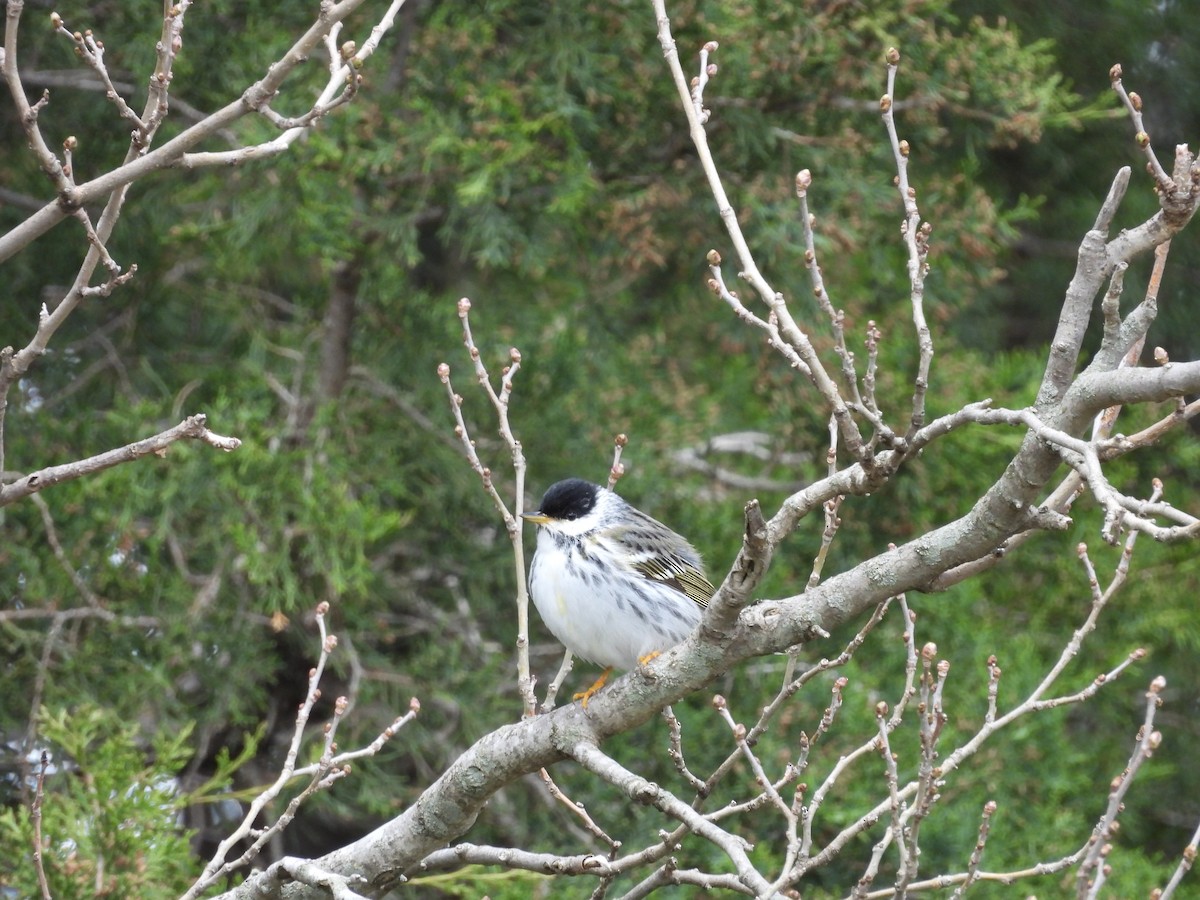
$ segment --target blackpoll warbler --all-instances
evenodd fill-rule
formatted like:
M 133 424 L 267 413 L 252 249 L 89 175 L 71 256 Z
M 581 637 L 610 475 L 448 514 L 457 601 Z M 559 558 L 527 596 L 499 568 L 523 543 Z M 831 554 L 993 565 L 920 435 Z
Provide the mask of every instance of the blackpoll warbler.
M 574 695 L 584 703 L 603 686 L 614 667 L 628 669 L 683 641 L 696 626 L 715 589 L 703 573 L 701 557 L 683 537 L 630 505 L 611 490 L 575 477 L 552 485 L 546 492 L 537 511 L 523 516 L 540 527 L 529 576 L 529 593 L 547 627 L 574 655 L 607 668 L 589 690 Z

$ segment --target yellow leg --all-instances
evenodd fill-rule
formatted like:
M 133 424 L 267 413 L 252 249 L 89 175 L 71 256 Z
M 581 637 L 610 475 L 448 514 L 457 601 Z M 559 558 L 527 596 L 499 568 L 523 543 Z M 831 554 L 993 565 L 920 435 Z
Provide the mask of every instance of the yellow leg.
M 663 651 L 659 650 L 656 650 L 638 658 L 638 664 L 645 665 L 656 658 L 660 656 Z
M 613 670 L 612 667 L 607 667 L 590 687 L 584 691 L 577 693 L 573 695 L 573 700 L 582 700 L 582 709 L 586 709 L 590 698 L 596 694 L 606 683 L 608 678 Z

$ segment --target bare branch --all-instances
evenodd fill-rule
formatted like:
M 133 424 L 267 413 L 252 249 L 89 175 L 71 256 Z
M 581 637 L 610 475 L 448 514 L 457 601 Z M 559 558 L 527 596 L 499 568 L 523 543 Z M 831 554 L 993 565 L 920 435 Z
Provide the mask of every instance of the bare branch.
M 990 833 L 991 820 L 997 809 L 997 802 L 989 800 L 984 805 L 982 812 L 977 841 L 970 856 L 964 879 L 951 896 L 951 900 L 961 900 L 966 894 L 967 889 L 971 887 L 980 877 L 979 867 L 982 860 L 983 851 Z
M 113 80 L 105 81 L 93 71 L 72 69 L 68 70 L 26 70 L 20 73 L 21 80 L 26 85 L 87 91 L 100 91 L 106 93 L 111 89 L 118 94 L 133 94 L 137 88 L 133 81 Z M 184 101 L 176 93 L 171 100 L 171 109 L 183 119 L 192 123 L 203 121 L 209 114 Z M 235 146 L 239 141 L 232 130 L 227 130 L 219 136 L 227 143 Z M 27 208 L 31 211 L 42 209 L 43 202 L 31 200 Z
M 898 139 L 894 117 L 895 78 L 900 58 L 900 52 L 895 47 L 887 49 L 887 90 L 880 102 L 880 109 L 892 148 L 898 176 L 896 183 L 904 205 L 905 215 L 901 230 L 908 253 L 908 270 L 913 321 L 919 345 L 919 358 L 917 374 L 914 379 L 911 419 L 907 434 L 909 441 L 923 425 L 925 418 L 925 400 L 934 350 L 930 331 L 924 315 L 924 279 L 928 266 L 929 238 L 932 228 L 929 222 L 922 224 L 916 201 L 916 190 L 909 182 L 907 170 L 910 150 L 908 142 Z
M 308 861 L 292 857 L 285 857 L 272 864 L 267 870 L 264 880 L 264 890 L 272 890 L 290 881 L 300 883 L 325 890 L 333 900 L 368 900 L 362 895 L 353 890 L 354 886 L 367 883 L 361 875 L 354 874 L 343 876 L 327 871 Z
M 621 457 L 624 449 L 628 443 L 628 437 L 623 433 L 618 433 L 614 439 L 613 459 L 610 467 L 607 482 L 607 488 L 612 491 L 619 480 L 625 473 L 625 466 L 621 461 Z
M 162 622 L 158 617 L 148 616 L 131 616 L 118 614 L 101 607 L 86 606 L 63 610 L 48 608 L 29 607 L 0 610 L 0 622 L 31 621 L 41 619 L 60 620 L 64 622 L 94 618 L 106 623 L 136 628 L 161 628 Z
M 1167 885 L 1162 891 L 1159 900 L 1169 900 L 1172 896 L 1184 877 L 1191 869 L 1200 850 L 1200 825 L 1198 825 L 1191 839 L 1182 852 L 1180 860 Z
M 817 256 L 815 233 L 815 216 L 810 213 L 808 203 L 808 192 L 814 182 L 810 170 L 805 169 L 797 173 L 795 180 L 796 194 L 800 204 L 801 227 L 805 245 L 804 257 L 818 306 L 830 321 L 834 342 L 834 349 L 842 364 L 843 385 L 857 408 L 868 408 L 859 392 L 858 379 L 854 363 L 854 355 L 846 346 L 843 313 L 834 309 L 823 278 Z
M 579 743 L 571 751 L 571 756 L 582 766 L 621 790 L 632 800 L 654 806 L 666 814 L 684 823 L 694 832 L 712 843 L 728 856 L 740 881 L 760 898 L 781 897 L 759 873 L 747 854 L 747 845 L 744 840 L 718 827 L 670 793 L 621 766 L 613 759 L 600 751 L 594 744 Z
M 44 798 L 44 782 L 49 763 L 49 753 L 43 750 L 40 755 L 40 763 L 37 774 L 35 792 L 31 807 L 31 817 L 33 829 L 33 858 L 39 887 L 43 900 L 51 900 L 52 896 L 45 871 L 43 858 L 44 844 L 42 833 L 42 809 Z
M 316 666 L 308 674 L 307 693 L 298 711 L 290 743 L 278 777 L 254 798 L 240 824 L 220 844 L 199 878 L 180 900 L 194 900 L 230 873 L 256 858 L 266 844 L 291 823 L 300 805 L 313 794 L 328 787 L 350 773 L 349 761 L 375 753 L 420 711 L 420 702 L 415 698 L 410 700 L 409 711 L 396 719 L 368 746 L 354 751 L 336 753 L 336 730 L 349 705 L 345 697 L 336 698 L 333 719 L 323 729 L 323 751 L 317 763 L 297 768 L 296 762 L 310 716 L 320 695 L 319 684 L 329 657 L 337 646 L 337 637 L 326 632 L 325 618 L 330 604 L 323 602 L 316 606 L 315 619 L 320 635 L 321 649 Z M 358 874 L 344 876 L 307 861 L 283 860 L 261 874 L 261 883 L 274 890 L 286 879 L 327 889 L 336 897 L 365 900 L 351 890 L 351 885 L 367 884 L 367 880 Z M 288 802 L 283 812 L 266 828 L 254 828 L 257 818 L 293 780 L 302 776 L 309 779 L 303 789 Z M 229 853 L 245 839 L 251 839 L 249 846 L 234 860 L 228 860 Z
M 1112 66 L 1109 73 L 1112 87 L 1119 97 L 1129 113 L 1135 132 L 1135 141 L 1148 159 L 1148 167 L 1160 190 L 1169 190 L 1174 186 L 1172 181 L 1159 162 L 1152 148 L 1150 137 L 1144 129 L 1142 110 L 1143 105 L 1141 97 L 1136 93 L 1127 92 L 1122 81 L 1122 67 L 1119 63 Z
M 140 153 L 149 142 L 149 135 L 139 135 L 124 164 L 86 183 L 78 185 L 0 238 L 0 262 L 7 259 L 60 222 L 70 210 L 117 192 L 123 201 L 124 188 L 140 177 L 175 166 L 186 165 L 184 158 L 193 148 L 212 135 L 225 131 L 232 123 L 264 106 L 276 95 L 286 78 L 320 46 L 327 34 L 360 7 L 365 0 L 342 0 L 337 3 L 324 3 L 316 21 L 269 70 L 264 77 L 246 90 L 241 97 L 215 112 L 202 122 L 192 126 L 156 150 Z M 393 0 L 360 50 L 332 76 L 312 106 L 326 104 L 341 91 L 344 82 L 376 48 L 379 40 L 392 23 L 404 0 Z M 165 20 L 165 32 L 160 44 L 165 47 L 152 83 L 168 83 L 175 23 L 181 21 L 188 1 L 175 4 L 180 13 Z M 291 128 L 270 144 L 251 149 L 247 157 L 273 155 L 289 147 L 309 126 Z M 148 103 L 149 116 L 165 107 L 163 98 L 152 91 Z M 97 230 L 106 241 L 109 230 L 98 224 Z M 112 217 L 104 214 L 100 220 L 111 228 Z M 43 161 L 48 165 L 53 156 L 47 148 Z M 14 74 L 17 60 L 14 52 L 11 56 Z M 11 39 L 15 46 L 15 31 L 10 27 Z M 15 5 L 9 4 L 10 18 Z
M 71 32 L 57 13 L 51 13 L 51 23 L 57 33 L 72 41 L 75 45 L 77 57 L 83 60 L 94 72 L 104 88 L 107 99 L 114 103 L 120 116 L 144 134 L 147 130 L 147 126 L 140 116 L 130 108 L 113 83 L 104 62 L 104 44 L 96 38 L 91 28 L 84 32 Z
M 749 282 L 777 320 L 783 337 L 795 350 L 808 368 L 808 376 L 837 419 L 848 449 L 859 460 L 865 452 L 865 443 L 835 382 L 828 375 L 809 338 L 790 313 L 783 295 L 772 288 L 757 267 L 732 205 L 727 196 L 708 143 L 704 125 L 708 117 L 704 114 L 699 91 L 695 97 L 682 69 L 663 0 L 654 0 L 659 40 L 688 119 L 690 134 L 717 205 L 720 217 L 733 244 L 742 270 L 740 276 Z M 702 51 L 706 54 L 717 49 L 714 42 Z M 706 66 L 705 75 L 711 74 L 715 71 Z
M 445 363 L 438 364 L 437 375 L 446 387 L 455 423 L 455 434 L 459 439 L 471 467 L 479 475 L 484 488 L 501 518 L 512 545 L 516 587 L 518 670 L 518 688 L 526 716 L 534 716 L 537 705 L 528 653 L 529 642 L 528 615 L 529 602 L 521 524 L 524 500 L 526 465 L 522 446 L 512 430 L 508 410 L 515 377 L 521 366 L 521 353 L 515 346 L 509 349 L 510 364 L 502 369 L 499 393 L 494 387 L 471 331 L 469 317 L 471 301 L 464 297 L 457 302 L 457 311 L 463 327 L 463 342 L 471 359 L 476 380 L 487 395 L 497 419 L 499 433 L 509 451 L 514 473 L 514 503 L 511 512 L 493 482 L 491 469 L 481 463 L 461 410 L 463 398 L 454 391 L 450 379 L 450 366 Z M 560 670 L 560 676 L 565 675 L 569 662 L 569 653 Z M 546 703 L 552 703 L 552 698 L 548 695 Z
M 1144 720 L 1138 731 L 1138 741 L 1124 772 L 1114 779 L 1107 808 L 1093 831 L 1087 853 L 1080 865 L 1076 880 L 1077 895 L 1092 900 L 1097 897 L 1106 877 L 1106 866 L 1101 865 L 1102 859 L 1108 854 L 1109 844 L 1115 833 L 1116 819 L 1124 807 L 1122 802 L 1134 778 L 1142 765 L 1160 745 L 1162 740 L 1161 733 L 1153 729 L 1155 713 L 1162 702 L 1161 693 L 1166 684 L 1165 678 L 1159 676 L 1152 681 L 1146 695 L 1146 711 Z
M 0 508 L 59 483 L 72 480 L 150 455 L 163 456 L 171 444 L 183 439 L 194 439 L 226 452 L 234 450 L 241 444 L 239 439 L 216 434 L 207 428 L 205 414 L 198 414 L 189 417 L 176 426 L 146 439 L 78 461 L 45 468 L 0 485 Z M 4 473 L 6 477 L 12 477 L 13 473 Z

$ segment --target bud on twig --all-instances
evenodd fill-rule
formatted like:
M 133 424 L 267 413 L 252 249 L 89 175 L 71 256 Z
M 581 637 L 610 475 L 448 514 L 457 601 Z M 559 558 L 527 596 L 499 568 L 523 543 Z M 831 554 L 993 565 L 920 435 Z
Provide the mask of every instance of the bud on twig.
M 719 252 L 715 249 L 710 249 L 706 255 L 706 260 L 710 266 L 718 266 L 722 263 L 722 258 Z
M 885 60 L 890 65 L 897 65 L 901 59 L 899 50 L 895 47 L 889 47 L 885 54 Z
M 1123 75 L 1121 64 L 1117 63 L 1112 66 L 1109 73 L 1110 79 L 1113 82 L 1119 81 Z
M 880 110 L 885 113 L 891 109 L 892 103 L 892 99 L 890 95 L 886 94 L 881 97 L 879 102 Z

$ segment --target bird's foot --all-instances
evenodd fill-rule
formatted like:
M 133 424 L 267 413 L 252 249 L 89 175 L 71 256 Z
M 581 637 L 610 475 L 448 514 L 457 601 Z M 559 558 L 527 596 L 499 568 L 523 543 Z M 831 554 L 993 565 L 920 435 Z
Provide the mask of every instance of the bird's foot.
M 606 683 L 612 671 L 612 667 L 607 667 L 601 674 L 593 684 L 587 690 L 573 694 L 573 700 L 581 700 L 581 707 L 586 710 L 590 698 L 600 691 Z

